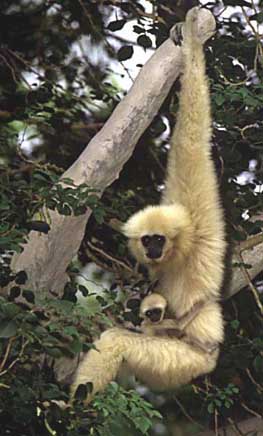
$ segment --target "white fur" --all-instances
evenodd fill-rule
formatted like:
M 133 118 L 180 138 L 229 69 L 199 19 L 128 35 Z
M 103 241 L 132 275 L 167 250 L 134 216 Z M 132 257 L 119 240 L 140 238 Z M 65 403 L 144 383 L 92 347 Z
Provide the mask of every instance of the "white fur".
M 223 320 L 220 306 L 217 301 L 223 276 L 223 264 L 225 248 L 223 212 L 219 200 L 215 170 L 210 155 L 211 121 L 208 84 L 205 75 L 205 66 L 202 45 L 196 37 L 197 8 L 193 8 L 187 15 L 184 31 L 183 49 L 185 65 L 181 83 L 182 87 L 176 125 L 171 142 L 171 149 L 168 162 L 166 187 L 160 206 L 149 206 L 131 217 L 124 226 L 124 232 L 129 238 L 130 249 L 139 261 L 147 265 L 153 277 L 159 279 L 158 292 L 164 296 L 168 304 L 168 318 L 180 318 L 200 300 L 207 300 L 207 303 L 186 327 L 186 334 L 199 339 L 203 342 L 219 343 L 223 341 Z M 170 389 L 188 382 L 195 377 L 213 370 L 216 366 L 218 351 L 207 353 L 177 339 L 164 337 L 152 337 L 118 328 L 114 328 L 105 332 L 95 344 L 96 349 L 89 351 L 78 368 L 72 391 L 81 383 L 93 382 L 93 393 L 102 389 L 115 378 L 123 362 L 140 378 L 151 387 L 159 390 Z M 156 260 L 148 260 L 140 240 L 141 236 L 155 233 L 162 234 L 167 238 L 161 258 Z

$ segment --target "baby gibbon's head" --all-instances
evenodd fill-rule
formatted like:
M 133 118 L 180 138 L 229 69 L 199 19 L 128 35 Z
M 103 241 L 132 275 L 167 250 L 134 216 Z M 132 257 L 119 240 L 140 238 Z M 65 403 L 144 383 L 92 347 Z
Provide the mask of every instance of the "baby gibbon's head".
M 144 319 L 146 321 L 153 323 L 159 323 L 163 320 L 167 304 L 167 302 L 165 298 L 161 295 L 156 293 L 154 293 L 145 297 L 142 302 L 140 306 L 140 317 Z
M 123 226 L 123 232 L 129 239 L 129 247 L 138 262 L 145 264 L 159 264 L 164 261 L 168 260 L 171 255 L 176 255 L 176 249 L 182 250 L 180 238 L 181 234 L 190 226 L 190 218 L 188 213 L 182 205 L 177 204 L 171 205 L 149 206 L 133 215 Z

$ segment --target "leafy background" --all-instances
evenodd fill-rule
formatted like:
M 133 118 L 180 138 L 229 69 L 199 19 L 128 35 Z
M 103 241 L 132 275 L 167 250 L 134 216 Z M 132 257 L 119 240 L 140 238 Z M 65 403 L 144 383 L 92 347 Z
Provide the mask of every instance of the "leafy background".
M 10 286 L 9 294 L 0 300 L 0 399 L 1 435 L 71 435 L 162 434 L 167 435 L 194 434 L 207 428 L 215 429 L 229 423 L 236 427 L 243 419 L 262 416 L 263 368 L 262 310 L 262 276 L 258 276 L 253 284 L 254 294 L 247 288 L 224 303 L 226 338 L 217 369 L 211 376 L 202 378 L 174 393 L 157 395 L 138 385 L 131 391 L 126 379 L 126 389 L 114 383 L 103 393 L 98 395 L 88 410 L 83 408 L 81 392 L 74 407 L 64 409 L 58 401 L 68 401 L 67 380 L 62 377 L 57 382 L 59 361 L 66 358 L 70 365 L 81 351 L 91 348 L 92 338 L 122 315 L 124 296 L 138 285 L 124 239 L 115 229 L 113 219 L 124 220 L 140 207 L 158 201 L 165 171 L 170 129 L 174 126 L 178 100 L 179 83 L 175 83 L 159 114 L 140 140 L 132 157 L 125 166 L 119 178 L 99 200 L 92 188 L 82 185 L 75 189 L 70 180 L 65 180 L 64 189 L 54 183 L 76 159 L 89 141 L 100 129 L 127 90 L 145 58 L 168 37 L 170 26 L 184 19 L 186 11 L 197 2 L 168 0 L 145 2 L 137 0 L 124 1 L 56 0 L 1 0 L 0 15 L 0 213 L 1 287 Z M 210 81 L 214 123 L 213 138 L 213 154 L 226 210 L 229 238 L 234 244 L 262 231 L 263 63 L 262 35 L 263 25 L 262 1 L 209 1 L 206 5 L 216 16 L 218 32 L 206 48 L 207 70 Z M 68 269 L 71 280 L 65 289 L 63 298 L 59 300 L 40 292 L 37 298 L 31 290 L 22 286 L 26 281 L 26 272 L 12 273 L 9 263 L 13 252 L 19 252 L 30 229 L 46 233 L 49 229 L 49 219 L 46 207 L 65 215 L 82 213 L 88 205 L 93 210 L 80 251 Z M 88 270 L 88 280 L 83 278 Z

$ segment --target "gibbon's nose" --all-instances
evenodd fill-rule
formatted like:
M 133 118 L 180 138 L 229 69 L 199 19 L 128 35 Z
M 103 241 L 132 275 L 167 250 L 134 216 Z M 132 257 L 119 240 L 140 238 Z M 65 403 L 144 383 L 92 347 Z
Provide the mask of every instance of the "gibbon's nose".
M 155 309 L 151 309 L 147 310 L 146 314 L 147 318 L 149 318 L 151 322 L 159 322 L 161 318 L 162 314 L 162 310 L 158 308 L 153 308 Z
M 161 249 L 158 247 L 149 247 L 147 253 L 146 253 L 148 258 L 151 259 L 157 259 L 161 257 L 162 255 L 162 249 Z

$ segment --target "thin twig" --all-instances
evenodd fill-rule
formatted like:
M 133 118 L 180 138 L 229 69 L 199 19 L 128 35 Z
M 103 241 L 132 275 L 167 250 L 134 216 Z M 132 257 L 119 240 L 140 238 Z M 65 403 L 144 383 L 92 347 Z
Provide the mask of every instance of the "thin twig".
M 256 381 L 252 375 L 249 369 L 247 368 L 246 367 L 246 372 L 248 376 L 252 383 L 256 386 L 258 393 L 263 393 L 263 387 L 257 382 Z
M 183 405 L 175 395 L 172 396 L 172 397 L 175 401 L 184 415 L 189 421 L 203 429 L 204 429 L 203 425 L 202 425 L 196 421 L 190 416 L 186 410 Z
M 4 357 L 0 366 L 0 374 L 3 369 L 5 365 L 9 355 L 12 344 L 16 338 L 17 337 L 13 337 L 9 339 L 6 349 L 4 356 Z
M 262 419 L 263 417 L 263 416 L 258 413 L 250 408 L 243 402 L 241 403 L 241 407 L 242 407 L 252 415 L 258 418 Z
M 253 248 L 258 245 L 262 243 L 263 243 L 263 233 L 262 233 L 257 234 L 257 235 L 249 237 L 247 240 L 243 241 L 238 245 L 240 252 Z
M 21 348 L 21 349 L 17 358 L 13 360 L 9 366 L 8 365 L 7 369 L 1 372 L 0 371 L 0 376 L 2 376 L 8 372 L 20 359 L 22 356 L 25 349 L 29 342 L 29 340 L 28 340 L 24 342 L 23 341 Z
M 214 423 L 215 435 L 218 436 L 218 413 L 217 409 L 215 409 L 214 414 Z
M 87 243 L 91 250 L 93 250 L 105 258 L 109 260 L 114 264 L 116 264 L 123 269 L 127 270 L 131 273 L 133 273 L 134 272 L 132 268 L 124 262 L 108 254 L 108 253 L 101 249 L 97 247 L 93 244 L 90 242 Z
M 236 433 L 237 434 L 241 436 L 246 436 L 245 433 L 244 433 L 240 430 L 238 426 L 234 420 L 230 418 L 228 418 L 228 421 L 233 429 Z
M 242 272 L 253 295 L 256 303 L 262 315 L 263 315 L 263 306 L 260 300 L 257 289 L 255 287 L 252 282 L 251 278 L 247 270 L 244 265 L 245 263 L 241 252 L 238 252 L 237 254 L 241 262 L 240 268 Z

